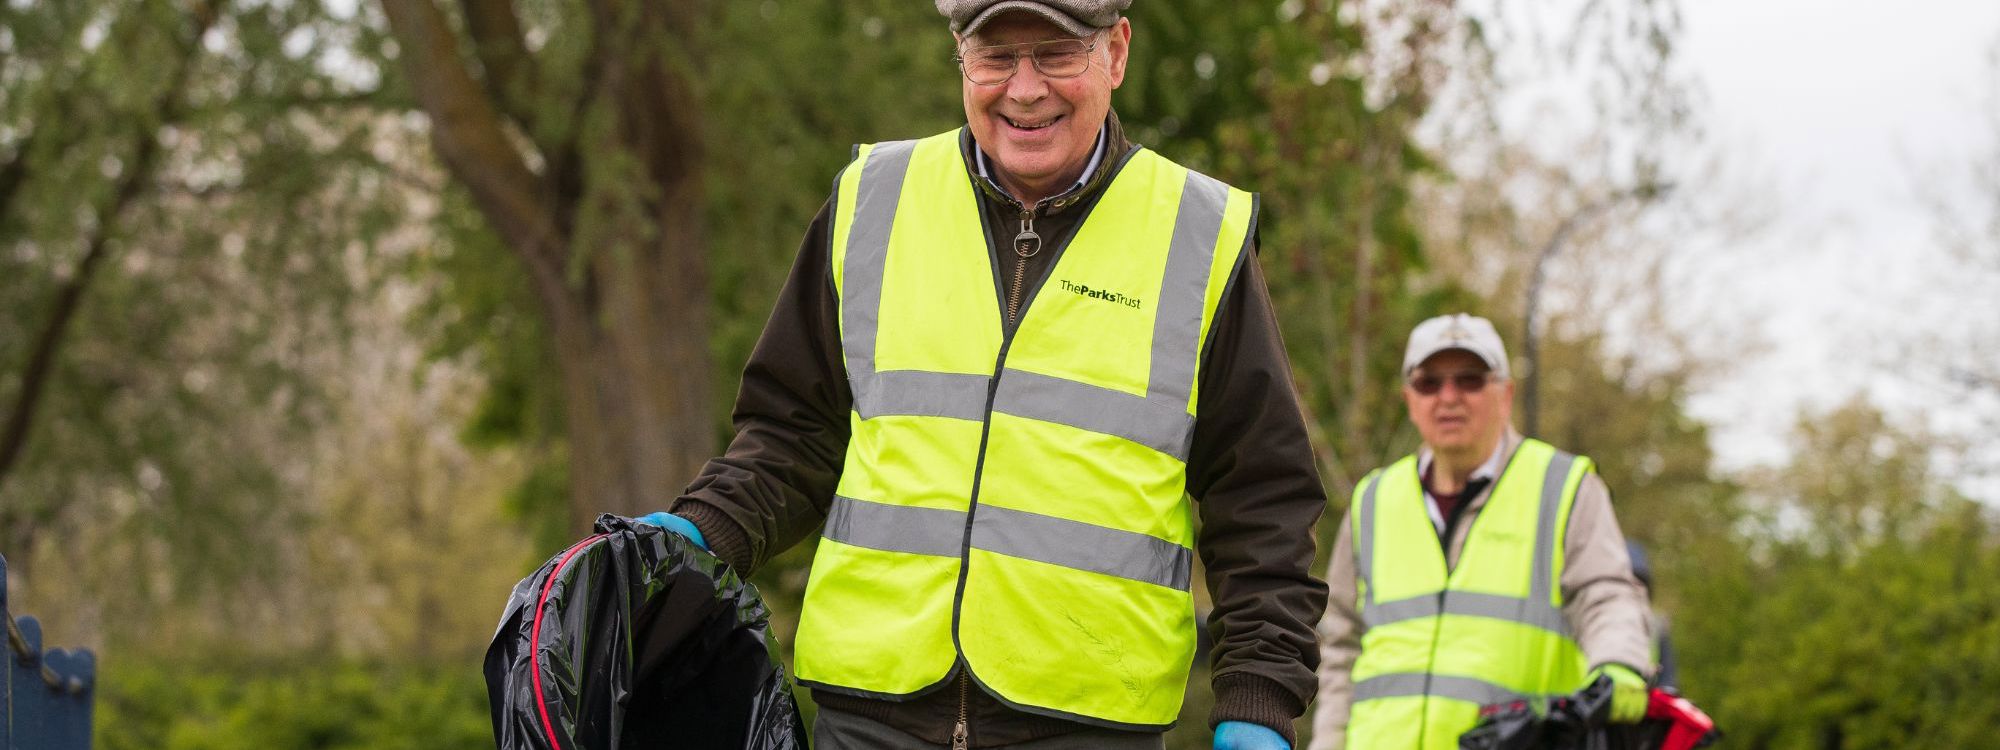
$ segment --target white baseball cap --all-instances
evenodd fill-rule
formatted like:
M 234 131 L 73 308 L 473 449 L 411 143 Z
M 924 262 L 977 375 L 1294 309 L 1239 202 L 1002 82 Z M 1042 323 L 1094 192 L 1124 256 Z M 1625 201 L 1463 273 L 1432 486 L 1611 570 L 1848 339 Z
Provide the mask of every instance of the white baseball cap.
M 1411 332 L 1402 366 L 1402 373 L 1406 377 L 1428 358 L 1440 352 L 1453 349 L 1465 350 L 1480 358 L 1498 378 L 1509 378 L 1508 358 L 1501 339 L 1492 323 L 1487 319 L 1462 313 L 1434 317 L 1422 322 Z

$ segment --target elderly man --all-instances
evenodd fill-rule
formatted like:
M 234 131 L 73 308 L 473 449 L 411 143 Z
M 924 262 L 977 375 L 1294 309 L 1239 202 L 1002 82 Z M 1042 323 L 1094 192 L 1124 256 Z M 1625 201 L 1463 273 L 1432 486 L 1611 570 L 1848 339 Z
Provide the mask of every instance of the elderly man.
M 1338 536 L 1329 568 L 1330 604 L 1320 627 L 1321 660 L 1312 749 L 1448 750 L 1475 724 L 1481 704 L 1575 692 L 1601 673 L 1614 681 L 1613 719 L 1634 722 L 1643 717 L 1650 666 L 1646 600 L 1630 568 L 1607 488 L 1590 461 L 1517 434 L 1509 424 L 1513 392 L 1504 345 L 1488 320 L 1458 313 L 1425 321 L 1412 332 L 1406 349 L 1402 395 L 1424 444 L 1418 452 L 1363 478 Z
M 1215 747 L 1287 749 L 1313 690 L 1313 623 L 1324 607 L 1325 585 L 1312 577 L 1313 527 L 1325 505 L 1254 248 L 1256 198 L 1129 142 L 1111 107 L 1135 32 L 1121 13 L 1130 0 L 936 0 L 955 37 L 967 126 L 931 137 L 861 146 L 808 233 L 786 286 L 743 375 L 732 443 L 655 522 L 696 538 L 739 571 L 751 572 L 822 525 L 795 641 L 796 674 L 818 703 L 817 748 L 1159 748 L 1180 711 L 1195 642 L 1192 559 L 1199 550 L 1212 602 Z

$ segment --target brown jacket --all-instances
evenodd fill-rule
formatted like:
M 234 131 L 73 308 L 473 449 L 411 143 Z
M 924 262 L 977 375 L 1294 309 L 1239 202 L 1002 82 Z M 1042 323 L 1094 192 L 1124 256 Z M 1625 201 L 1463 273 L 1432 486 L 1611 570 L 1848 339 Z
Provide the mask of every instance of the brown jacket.
M 1564 569 L 1560 580 L 1564 615 L 1592 667 L 1621 663 L 1643 674 L 1651 673 L 1649 607 L 1643 589 L 1631 571 L 1625 540 L 1614 514 L 1607 485 L 1594 472 L 1584 478 L 1572 509 L 1564 541 Z M 1328 570 L 1329 606 L 1318 628 L 1321 657 L 1318 674 L 1319 685 L 1310 750 L 1343 750 L 1350 711 L 1352 690 L 1351 671 L 1360 653 L 1360 639 L 1364 628 L 1358 610 L 1358 592 L 1350 515 L 1342 522 Z M 1490 485 L 1471 500 L 1454 525 L 1447 555 L 1447 566 L 1455 566 L 1477 514 L 1483 509 L 1493 489 Z M 1524 438 L 1510 428 L 1502 440 L 1500 462 L 1504 467 Z
M 1316 544 L 1310 531 L 1326 507 L 1269 296 L 1252 252 L 1244 252 L 1217 310 L 1204 356 L 1197 417 L 1187 467 L 1187 488 L 1202 523 L 1196 545 L 1215 610 L 1207 623 L 1215 644 L 1211 661 L 1216 702 L 1208 721 L 1243 720 L 1270 726 L 1288 736 L 1311 698 L 1317 653 L 1311 628 L 1325 606 L 1325 586 L 1311 574 Z M 852 398 L 843 363 L 829 256 L 831 201 L 815 217 L 774 311 L 746 366 L 733 417 L 737 432 L 725 454 L 710 462 L 671 508 L 696 524 L 721 558 L 746 573 L 815 532 L 824 520 L 845 455 Z M 1025 261 L 1021 308 L 1026 309 L 1049 269 L 1110 178 L 1137 147 L 1127 141 L 1114 114 L 1106 122 L 1106 150 L 1101 165 L 1081 186 L 1036 207 L 1035 230 L 1045 238 L 1043 250 Z M 821 706 L 868 716 L 935 744 L 947 743 L 959 708 L 956 685 L 890 702 L 814 691 Z M 1082 724 L 1014 710 L 975 687 L 970 690 L 971 738 L 974 747 L 1005 745 L 1076 731 Z M 980 188 L 982 216 L 989 231 L 1003 316 L 1018 261 L 1011 248 L 1023 207 L 971 171 L 973 142 L 966 136 L 961 142 L 970 177 Z

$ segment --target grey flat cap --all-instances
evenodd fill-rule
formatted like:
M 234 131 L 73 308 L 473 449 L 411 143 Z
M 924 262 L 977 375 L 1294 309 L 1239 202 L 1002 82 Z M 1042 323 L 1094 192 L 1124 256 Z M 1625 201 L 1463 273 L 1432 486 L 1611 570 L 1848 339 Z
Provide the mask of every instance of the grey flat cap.
M 1117 23 L 1121 11 L 1129 7 L 1131 0 L 935 0 L 936 9 L 950 20 L 950 29 L 956 34 L 972 34 L 988 21 L 1008 11 L 1017 10 L 1034 13 L 1049 20 L 1075 36 L 1085 36 Z

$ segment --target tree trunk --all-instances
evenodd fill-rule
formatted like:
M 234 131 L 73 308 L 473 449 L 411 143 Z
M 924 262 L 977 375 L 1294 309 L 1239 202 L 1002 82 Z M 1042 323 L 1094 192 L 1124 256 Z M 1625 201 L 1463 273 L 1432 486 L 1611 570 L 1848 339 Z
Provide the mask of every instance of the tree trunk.
M 69 279 L 57 288 L 50 305 L 50 312 L 24 365 L 19 388 L 0 426 L 0 485 L 4 482 L 26 450 L 49 377 L 61 352 L 70 326 L 107 255 L 122 215 L 150 186 L 160 157 L 159 128 L 180 120 L 188 77 L 200 52 L 199 41 L 216 19 L 216 8 L 208 2 L 195 5 L 187 35 L 176 40 L 179 56 L 166 86 L 154 98 L 150 109 L 133 126 L 134 147 L 127 166 L 115 181 L 108 203 L 95 208 L 96 220 L 84 243 L 86 249 Z M 4 217 L 17 191 L 30 172 L 28 162 L 38 130 L 26 137 L 14 158 L 0 167 L 0 217 Z M 17 530 L 17 541 L 25 546 L 32 531 Z M 68 99 L 58 98 L 58 115 L 68 113 Z
M 663 242 L 661 250 L 631 259 L 631 273 L 596 275 L 603 283 L 602 314 L 588 316 L 585 326 L 572 326 L 555 332 L 555 348 L 561 355 L 569 446 L 572 527 L 584 530 L 601 511 L 633 516 L 663 509 L 714 451 L 705 276 L 697 239 L 682 238 Z M 694 217 L 689 217 L 675 226 L 694 227 Z M 599 266 L 620 262 L 609 258 Z
M 632 515 L 663 509 L 713 452 L 705 230 L 703 224 L 701 121 L 687 48 L 703 14 L 702 3 L 629 0 L 590 0 L 588 87 L 567 110 L 578 121 L 563 129 L 534 129 L 527 113 L 552 111 L 516 97 L 566 95 L 537 88 L 535 62 L 518 38 L 522 28 L 507 0 L 460 0 L 474 48 L 487 75 L 506 79 L 478 83 L 458 52 L 458 39 L 433 0 L 382 0 L 419 102 L 432 120 L 433 143 L 455 179 L 467 187 L 486 220 L 521 260 L 540 304 L 562 379 L 568 447 L 571 526 L 582 531 L 600 511 Z M 522 152 L 526 142 L 508 133 L 509 112 L 517 133 L 568 133 L 563 141 L 534 140 L 543 167 L 537 172 Z

